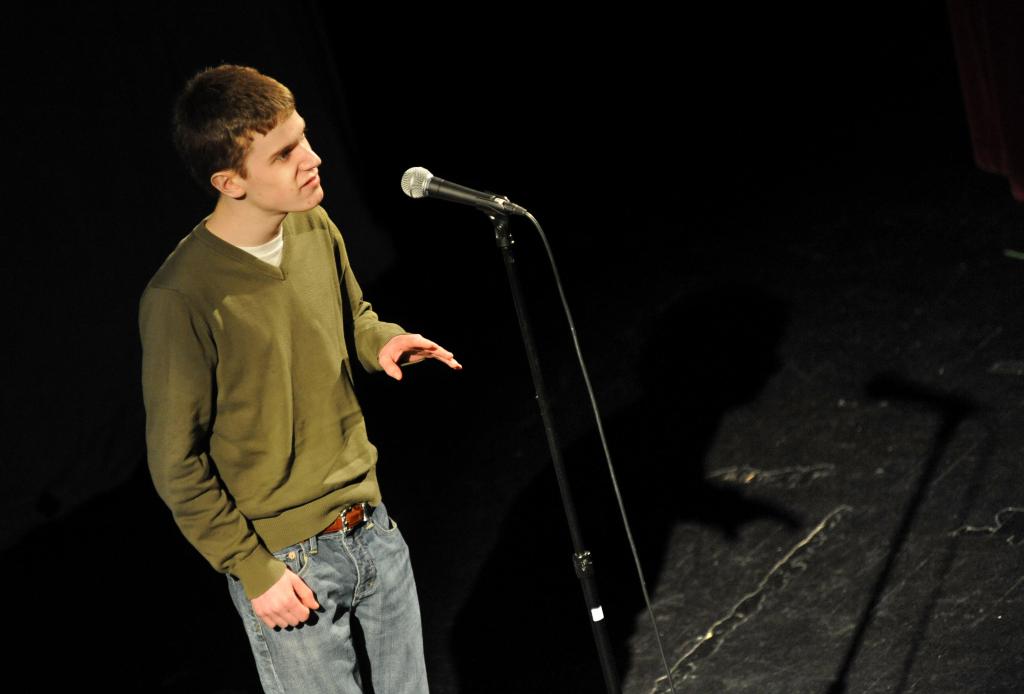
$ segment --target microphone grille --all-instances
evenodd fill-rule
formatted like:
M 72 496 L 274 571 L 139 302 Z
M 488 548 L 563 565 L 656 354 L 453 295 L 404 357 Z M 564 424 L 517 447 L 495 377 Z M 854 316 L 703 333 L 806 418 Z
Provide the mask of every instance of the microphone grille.
M 407 195 L 413 198 L 421 198 L 426 196 L 426 189 L 433 176 L 428 170 L 422 167 L 411 167 L 402 175 L 401 185 L 403 192 Z

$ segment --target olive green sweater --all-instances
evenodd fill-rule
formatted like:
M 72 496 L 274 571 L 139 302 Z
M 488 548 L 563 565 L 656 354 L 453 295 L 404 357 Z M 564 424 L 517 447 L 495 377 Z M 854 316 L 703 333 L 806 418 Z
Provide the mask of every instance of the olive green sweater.
M 344 334 L 350 330 L 360 364 L 368 371 L 380 371 L 378 352 L 389 339 L 405 332 L 399 325 L 380 321 L 353 276 L 340 232 L 319 205 L 308 212 L 288 214 L 283 223 L 283 257 L 278 268 L 212 234 L 202 221 L 179 243 L 147 285 L 141 297 L 139 318 L 142 346 L 142 379 L 149 467 L 155 487 L 185 536 L 216 570 L 239 577 L 250 599 L 261 594 L 281 577 L 285 565 L 270 554 L 309 537 L 328 525 L 342 508 L 357 501 L 381 501 L 375 473 L 376 449 L 369 441 L 354 390 Z

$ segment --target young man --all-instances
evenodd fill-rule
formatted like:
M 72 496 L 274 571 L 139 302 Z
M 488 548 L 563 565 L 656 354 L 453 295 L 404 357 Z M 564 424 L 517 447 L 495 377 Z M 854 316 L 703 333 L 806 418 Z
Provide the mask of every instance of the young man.
M 432 358 L 460 370 L 453 354 L 431 341 L 378 318 L 355 280 L 340 232 L 319 204 L 324 196 L 318 169 L 321 161 L 311 147 L 290 90 L 249 67 L 226 65 L 201 71 L 187 83 L 174 108 L 174 142 L 195 179 L 217 199 L 214 210 L 181 241 L 149 282 L 139 302 L 148 461 L 154 484 L 184 535 L 215 569 L 227 575 L 229 592 L 244 624 L 266 692 L 362 692 L 361 670 L 370 672 L 375 693 L 427 692 L 418 601 L 406 545 L 382 502 L 376 479 L 376 449 L 369 441 L 353 387 L 346 333 L 363 368 L 401 379 L 400 365 Z M 352 632 L 366 647 L 357 654 Z

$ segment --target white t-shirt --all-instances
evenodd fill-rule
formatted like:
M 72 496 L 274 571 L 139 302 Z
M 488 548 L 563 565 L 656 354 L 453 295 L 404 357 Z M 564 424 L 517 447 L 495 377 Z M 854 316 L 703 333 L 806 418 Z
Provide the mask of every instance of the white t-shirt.
M 281 260 L 283 252 L 283 224 L 275 236 L 267 243 L 255 247 L 237 246 L 250 253 L 259 259 L 269 264 L 280 267 Z

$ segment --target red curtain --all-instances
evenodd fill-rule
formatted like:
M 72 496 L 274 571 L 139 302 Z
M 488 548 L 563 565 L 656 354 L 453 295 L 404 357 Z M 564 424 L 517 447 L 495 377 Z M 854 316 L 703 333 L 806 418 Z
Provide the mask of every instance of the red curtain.
M 1012 195 L 1018 201 L 1024 202 L 1024 46 L 1024 3 L 1019 0 L 948 0 L 951 27 L 975 162 L 980 169 L 1008 177 Z

